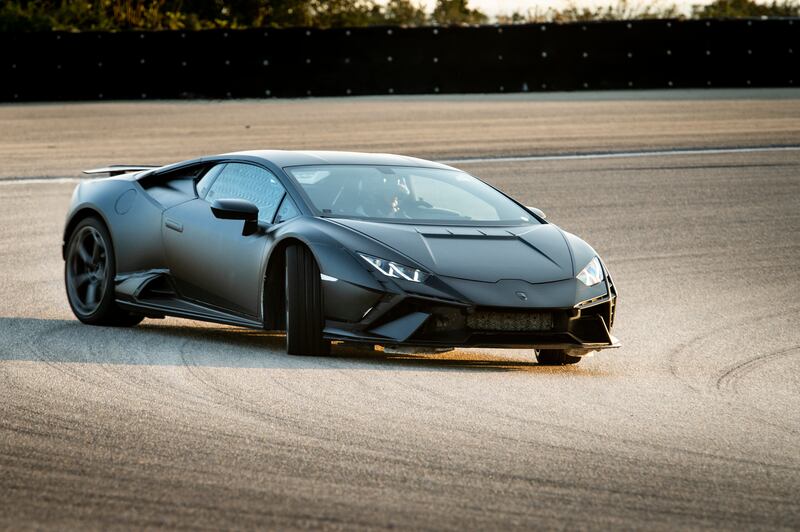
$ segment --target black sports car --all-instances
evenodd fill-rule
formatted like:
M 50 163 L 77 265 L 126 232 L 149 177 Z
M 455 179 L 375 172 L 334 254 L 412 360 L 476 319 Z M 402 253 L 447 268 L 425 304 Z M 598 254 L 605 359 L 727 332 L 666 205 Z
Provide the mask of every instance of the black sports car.
M 405 156 L 336 152 L 251 151 L 195 159 L 163 167 L 117 166 L 86 171 L 111 177 L 81 182 L 74 191 L 64 233 L 65 282 L 70 306 L 79 320 L 87 324 L 131 326 L 148 317 L 176 316 L 268 330 L 285 330 L 289 354 L 328 355 L 331 341 L 358 342 L 405 352 L 443 350 L 458 346 L 535 348 L 540 364 L 569 364 L 594 351 L 619 345 L 610 332 L 614 322 L 617 291 L 604 264 L 588 243 L 546 221 L 541 211 L 522 205 L 478 179 L 449 166 Z

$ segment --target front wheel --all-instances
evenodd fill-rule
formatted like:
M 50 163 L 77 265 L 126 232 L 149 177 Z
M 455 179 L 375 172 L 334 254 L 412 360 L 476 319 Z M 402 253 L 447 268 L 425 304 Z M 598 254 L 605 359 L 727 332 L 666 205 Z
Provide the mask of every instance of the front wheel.
M 320 270 L 309 248 L 299 244 L 286 247 L 286 325 L 287 353 L 293 355 L 302 355 L 323 356 L 330 354 L 330 342 L 323 337 L 324 321 L 324 312 Z
M 564 350 L 546 349 L 537 351 L 537 361 L 540 365 L 553 366 L 567 365 L 576 364 L 581 361 L 581 357 L 572 356 L 567 354 Z
M 74 314 L 81 322 L 92 325 L 133 326 L 142 321 L 143 316 L 129 313 L 119 308 L 114 301 L 114 280 L 116 273 L 116 265 L 110 236 L 103 222 L 96 218 L 90 217 L 80 221 L 70 236 L 67 248 L 65 267 L 65 282 L 69 304 Z

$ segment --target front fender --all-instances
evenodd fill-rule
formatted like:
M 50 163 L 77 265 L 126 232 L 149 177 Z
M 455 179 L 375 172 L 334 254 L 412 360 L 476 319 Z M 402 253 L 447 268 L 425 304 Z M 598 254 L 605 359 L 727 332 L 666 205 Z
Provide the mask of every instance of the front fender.
M 313 254 L 322 274 L 372 290 L 384 290 L 384 288 L 368 270 L 367 266 L 354 253 L 358 251 L 395 260 L 395 254 L 363 236 L 347 229 L 320 219 L 311 217 L 300 217 L 289 222 L 275 235 L 276 241 L 271 253 L 283 247 L 278 244 L 287 239 L 293 239 L 301 242 L 307 246 Z

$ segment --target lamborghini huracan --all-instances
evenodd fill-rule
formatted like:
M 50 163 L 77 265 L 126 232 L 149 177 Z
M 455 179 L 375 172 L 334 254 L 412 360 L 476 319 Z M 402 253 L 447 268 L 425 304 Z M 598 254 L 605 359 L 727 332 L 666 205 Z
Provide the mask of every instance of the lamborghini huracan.
M 524 348 L 533 350 L 540 365 L 574 364 L 593 351 L 619 346 L 613 335 L 618 290 L 600 256 L 586 242 L 548 222 L 541 210 L 525 206 L 473 176 L 444 164 L 399 155 L 310 151 L 247 151 L 200 158 L 165 166 L 112 166 L 86 171 L 109 177 L 82 181 L 74 191 L 63 236 L 66 290 L 70 306 L 81 323 L 130 327 L 145 318 L 162 318 L 167 315 L 260 329 L 285 331 L 288 354 L 327 356 L 332 342 L 354 342 L 400 352 L 442 351 L 458 347 Z

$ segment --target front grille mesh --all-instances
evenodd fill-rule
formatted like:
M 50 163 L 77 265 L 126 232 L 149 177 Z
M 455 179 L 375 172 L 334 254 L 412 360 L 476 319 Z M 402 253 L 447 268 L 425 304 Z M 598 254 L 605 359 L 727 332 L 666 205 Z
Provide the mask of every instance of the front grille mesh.
M 487 311 L 478 311 L 467 316 L 467 325 L 471 330 L 486 331 L 510 331 L 514 332 L 535 331 L 545 331 L 552 330 L 554 326 L 553 314 L 549 312 L 509 312 Z

